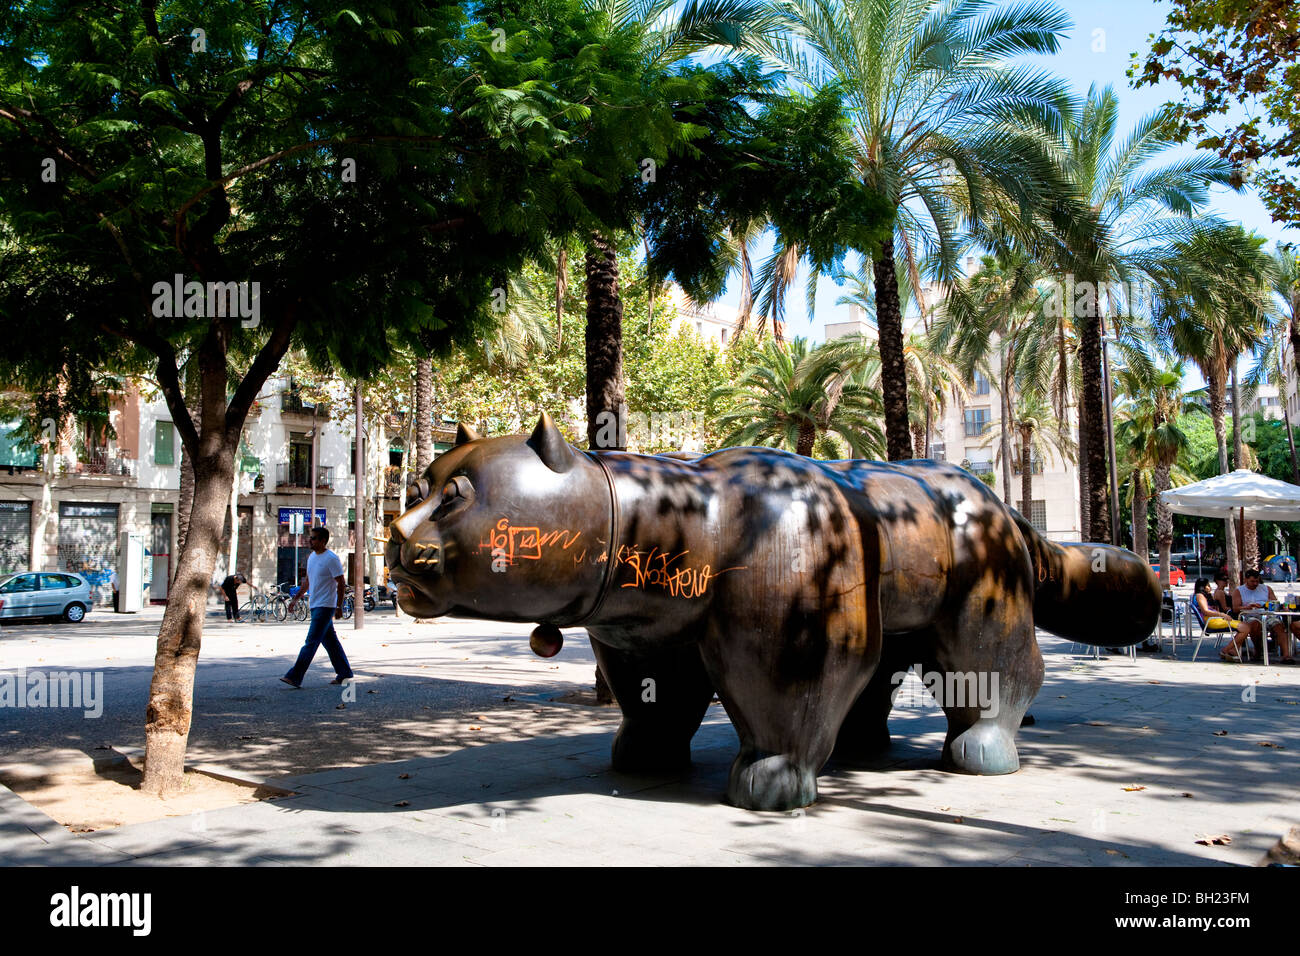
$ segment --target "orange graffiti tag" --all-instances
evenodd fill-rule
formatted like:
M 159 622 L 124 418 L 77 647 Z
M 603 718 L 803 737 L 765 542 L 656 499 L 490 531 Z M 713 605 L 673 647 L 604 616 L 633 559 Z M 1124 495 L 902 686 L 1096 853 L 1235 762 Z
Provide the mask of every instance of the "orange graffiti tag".
M 498 558 L 503 558 L 507 565 L 512 565 L 518 560 L 540 560 L 544 549 L 557 546 L 566 551 L 579 540 L 582 532 L 565 529 L 550 530 L 543 533 L 538 526 L 512 526 L 508 517 L 502 517 L 490 531 L 487 540 L 479 542 L 479 550 L 491 553 Z
M 632 569 L 633 581 L 623 583 L 622 588 L 659 588 L 673 597 L 695 598 L 705 594 L 712 580 L 730 571 L 745 570 L 744 566 L 727 568 L 714 572 L 708 564 L 697 567 L 676 564 L 691 552 L 685 550 L 672 556 L 656 547 L 645 553 L 638 548 L 621 546 L 616 555 L 617 564 Z

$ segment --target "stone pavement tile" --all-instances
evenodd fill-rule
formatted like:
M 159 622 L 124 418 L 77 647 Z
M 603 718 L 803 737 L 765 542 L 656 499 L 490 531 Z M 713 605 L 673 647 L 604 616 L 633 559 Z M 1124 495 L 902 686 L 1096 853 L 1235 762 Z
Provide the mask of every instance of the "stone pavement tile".
M 0 865 L 9 866 L 102 866 L 132 860 L 131 856 L 121 851 L 73 837 L 72 841 L 60 841 L 52 843 L 32 844 L 6 849 Z
M 209 844 L 214 842 L 199 828 L 205 818 L 197 813 L 186 817 L 147 822 L 93 832 L 79 837 L 82 841 L 116 850 L 136 858 L 144 857 L 157 853 L 166 853 Z M 178 822 L 184 820 L 189 823 Z

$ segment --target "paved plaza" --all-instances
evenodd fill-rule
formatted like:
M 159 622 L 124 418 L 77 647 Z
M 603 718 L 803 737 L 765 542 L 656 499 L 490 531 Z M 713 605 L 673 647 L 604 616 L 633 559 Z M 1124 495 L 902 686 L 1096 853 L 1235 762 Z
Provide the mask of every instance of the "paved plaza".
M 449 619 L 418 623 L 389 611 L 368 616 L 366 630 L 339 629 L 359 679 L 350 692 L 333 686 L 323 650 L 300 692 L 278 683 L 302 640 L 305 624 L 230 624 L 210 614 L 197 681 L 190 764 L 292 791 L 287 797 L 75 835 L 0 786 L 0 861 L 9 864 L 144 865 L 748 865 L 781 864 L 1067 866 L 1253 865 L 1299 819 L 1300 745 L 1292 746 L 1300 710 L 1300 667 L 1223 664 L 1208 650 L 1193 664 L 1186 644 L 1176 655 L 1100 656 L 1040 632 L 1048 675 L 1019 740 L 1022 770 L 1002 777 L 969 777 L 938 768 L 945 721 L 935 706 L 897 706 L 890 721 L 895 745 L 869 767 L 827 766 L 816 805 L 793 813 L 753 813 L 723 803 L 727 772 L 738 743 L 723 709 L 715 702 L 694 741 L 692 770 L 680 774 L 632 776 L 609 769 L 609 750 L 618 711 L 562 700 L 590 689 L 594 662 L 583 630 L 568 631 L 560 656 L 542 661 L 527 650 L 528 627 Z M 143 744 L 143 717 L 159 611 L 134 617 L 95 613 L 86 624 L 13 626 L 0 629 L 0 670 L 79 669 L 104 673 L 104 714 L 93 719 L 71 710 L 0 709 L 0 763 L 34 760 L 57 748 L 133 756 Z

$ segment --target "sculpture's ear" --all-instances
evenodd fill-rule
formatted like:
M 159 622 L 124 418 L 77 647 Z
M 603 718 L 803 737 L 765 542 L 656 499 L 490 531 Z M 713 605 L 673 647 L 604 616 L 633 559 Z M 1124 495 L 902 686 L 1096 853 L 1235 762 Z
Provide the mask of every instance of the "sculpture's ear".
M 571 469 L 577 460 L 577 453 L 567 442 L 549 414 L 543 411 L 536 426 L 526 443 L 533 449 L 550 469 L 558 473 L 564 473 Z
M 458 423 L 457 431 L 455 441 L 453 447 L 477 440 L 481 437 L 473 428 L 463 423 Z

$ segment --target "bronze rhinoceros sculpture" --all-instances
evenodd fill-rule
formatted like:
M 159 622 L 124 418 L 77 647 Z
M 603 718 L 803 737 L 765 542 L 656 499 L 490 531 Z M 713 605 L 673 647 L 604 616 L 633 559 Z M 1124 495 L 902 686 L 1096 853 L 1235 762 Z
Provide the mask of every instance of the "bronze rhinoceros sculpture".
M 558 627 L 583 626 L 624 717 L 613 744 L 613 765 L 625 771 L 661 770 L 689 764 L 691 741 L 716 690 L 742 744 L 730 770 L 727 798 L 741 808 L 788 811 L 816 799 L 816 776 L 833 752 L 851 758 L 889 743 L 886 721 L 902 674 L 914 664 L 933 676 L 948 723 L 943 765 L 970 774 L 1002 774 L 1019 769 L 1015 733 L 1044 676 L 1034 625 L 1084 643 L 1123 647 L 1149 636 L 1160 614 L 1161 591 L 1151 570 L 1136 554 L 1104 544 L 1053 544 L 965 470 L 937 462 L 818 461 L 770 448 L 730 448 L 696 458 L 577 450 L 544 414 L 532 434 L 482 439 L 462 427 L 456 445 L 432 463 L 421 480 L 423 497 L 392 522 L 386 556 L 403 610 L 423 618 L 447 614 L 539 624 L 533 644 L 543 654 L 558 650 Z

